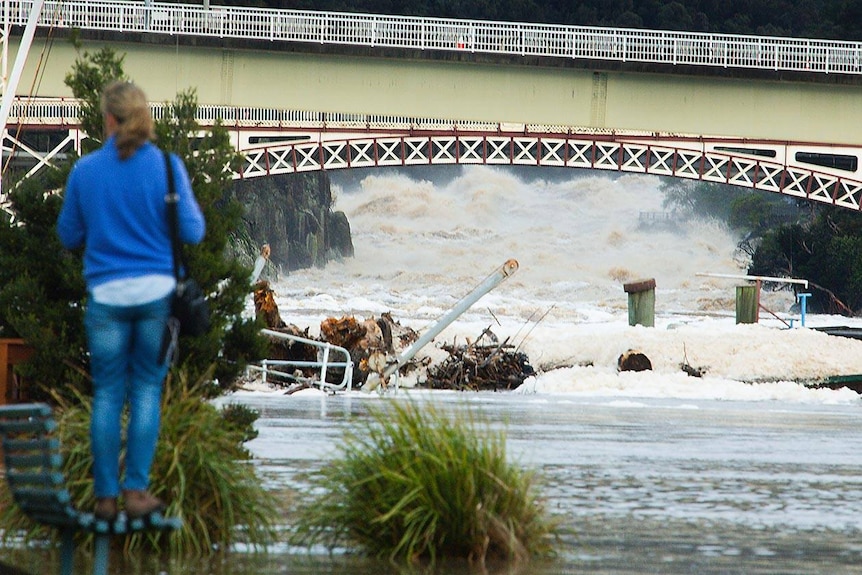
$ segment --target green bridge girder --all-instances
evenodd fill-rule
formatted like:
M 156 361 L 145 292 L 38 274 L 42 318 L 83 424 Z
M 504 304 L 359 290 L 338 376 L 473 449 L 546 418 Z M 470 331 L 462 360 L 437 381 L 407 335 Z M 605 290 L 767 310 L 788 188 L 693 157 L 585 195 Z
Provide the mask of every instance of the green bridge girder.
M 576 68 L 482 61 L 370 56 L 187 45 L 161 42 L 120 42 L 85 40 L 83 50 L 94 52 L 106 45 L 125 56 L 124 65 L 127 74 L 145 88 L 152 101 L 170 101 L 179 90 L 195 89 L 201 104 L 278 108 L 352 114 L 375 114 L 421 118 L 448 118 L 459 120 L 653 132 L 772 141 L 806 142 L 847 147 L 862 147 L 862 86 L 832 82 L 806 82 L 621 71 L 601 71 Z M 72 97 L 63 81 L 79 54 L 67 40 L 55 40 L 47 47 L 44 39 L 36 38 L 18 91 L 21 96 Z M 18 50 L 14 37 L 10 43 L 10 54 Z

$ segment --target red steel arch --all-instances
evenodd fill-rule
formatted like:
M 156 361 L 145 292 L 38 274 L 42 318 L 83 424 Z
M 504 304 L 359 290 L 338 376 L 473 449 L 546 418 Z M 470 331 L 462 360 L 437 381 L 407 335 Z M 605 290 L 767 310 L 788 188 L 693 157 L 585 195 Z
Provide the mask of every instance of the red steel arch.
M 237 178 L 338 169 L 427 165 L 517 165 L 578 168 L 639 173 L 707 181 L 778 193 L 859 211 L 862 180 L 856 179 L 858 170 L 842 176 L 842 170 L 810 166 L 787 160 L 792 144 L 768 142 L 755 143 L 668 137 L 619 137 L 612 135 L 570 134 L 478 133 L 414 132 L 407 134 L 385 135 L 361 134 L 333 139 L 291 142 L 241 150 L 245 160 Z
M 269 127 L 236 126 L 231 131 L 235 146 L 243 157 L 242 166 L 233 178 L 242 179 L 278 174 L 354 168 L 430 165 L 515 165 L 561 167 L 639 173 L 713 182 L 778 193 L 858 211 L 862 202 L 862 150 L 857 148 L 795 142 L 778 142 L 656 134 L 643 134 L 590 131 L 541 131 L 534 126 L 520 126 L 518 130 L 505 131 L 500 123 L 497 129 L 460 129 L 457 125 L 445 128 L 400 130 L 391 126 L 332 128 L 325 125 Z M 66 150 L 79 150 L 82 136 L 77 125 L 67 122 L 56 125 L 57 121 L 28 127 L 32 129 L 50 129 L 57 133 L 59 143 L 48 153 L 31 150 L 10 132 L 5 137 L 32 163 L 28 175 L 51 163 Z M 807 163 L 799 158 L 845 158 L 844 169 Z M 269 145 L 254 145 L 252 141 L 270 141 Z

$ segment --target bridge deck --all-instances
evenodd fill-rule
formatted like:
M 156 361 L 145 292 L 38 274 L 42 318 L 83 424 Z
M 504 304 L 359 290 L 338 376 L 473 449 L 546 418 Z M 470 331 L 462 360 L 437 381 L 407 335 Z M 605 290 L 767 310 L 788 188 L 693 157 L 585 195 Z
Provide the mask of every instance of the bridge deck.
M 198 119 L 205 127 L 220 118 L 231 127 L 235 145 L 246 159 L 236 178 L 327 169 L 428 164 L 511 164 L 618 170 L 706 180 L 773 191 L 859 210 L 861 136 L 852 117 L 859 112 L 857 87 L 699 78 L 547 69 L 524 60 L 516 65 L 483 62 L 474 55 L 487 54 L 532 58 L 797 72 L 824 76 L 862 77 L 862 43 L 754 37 L 317 12 L 103 0 L 49 0 L 41 15 L 40 26 L 138 35 L 138 42 L 110 44 L 126 57 L 129 75 L 171 98 L 181 86 L 194 85 L 203 97 Z M 443 52 L 464 56 L 457 61 L 432 63 L 423 60 L 308 53 L 287 55 L 270 51 L 166 46 L 162 40 L 171 36 L 305 45 Z M 80 144 L 74 100 L 39 98 L 13 106 L 11 127 L 29 130 L 62 128 L 67 132 L 49 153 L 15 141 L 42 165 L 64 150 Z M 55 68 L 41 70 L 40 95 L 56 91 L 77 52 L 56 44 L 51 53 Z M 22 25 L 33 0 L 1 0 L 13 24 Z M 295 109 L 283 109 L 273 103 L 289 100 Z M 164 105 L 155 105 L 154 115 L 164 114 Z M 163 39 L 157 42 L 145 41 L 149 33 Z

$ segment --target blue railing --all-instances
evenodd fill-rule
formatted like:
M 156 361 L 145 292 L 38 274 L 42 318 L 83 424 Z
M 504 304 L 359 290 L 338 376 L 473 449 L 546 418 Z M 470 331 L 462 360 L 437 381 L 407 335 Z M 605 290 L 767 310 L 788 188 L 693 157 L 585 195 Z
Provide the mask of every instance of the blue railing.
M 288 42 L 468 52 L 572 59 L 826 73 L 862 75 L 862 43 L 824 40 L 647 30 L 411 17 L 384 15 L 195 5 L 142 1 L 102 0 L 50 0 L 45 2 L 39 25 L 48 27 L 262 40 Z M 32 0 L 2 0 L 3 15 L 14 25 L 24 25 L 33 6 Z

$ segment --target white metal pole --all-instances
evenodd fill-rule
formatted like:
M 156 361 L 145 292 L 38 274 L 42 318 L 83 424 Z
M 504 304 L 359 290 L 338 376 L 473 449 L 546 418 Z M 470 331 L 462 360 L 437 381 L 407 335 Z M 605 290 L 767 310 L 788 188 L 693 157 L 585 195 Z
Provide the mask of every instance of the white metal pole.
M 18 85 L 42 9 L 45 0 L 34 0 L 32 6 L 10 78 L 4 87 L 0 109 L 0 161 L 2 157 L 2 141 L 5 140 L 7 120 L 15 97 Z M 2 188 L 2 166 L 0 166 L 0 201 L 3 197 Z M 5 40 L 8 42 L 8 35 Z
M 518 270 L 520 264 L 514 259 L 509 259 L 492 273 L 472 291 L 461 300 L 448 312 L 424 333 L 409 347 L 398 356 L 394 363 L 387 366 L 383 373 L 384 379 L 392 374 L 405 364 L 421 349 L 484 295 Z
M 3 0 L 3 19 L 2 42 L 2 53 L 0 53 L 0 74 L 2 74 L 2 78 L 0 78 L 0 92 L 5 93 L 6 89 L 8 75 L 8 44 L 11 31 L 10 13 L 9 0 Z

